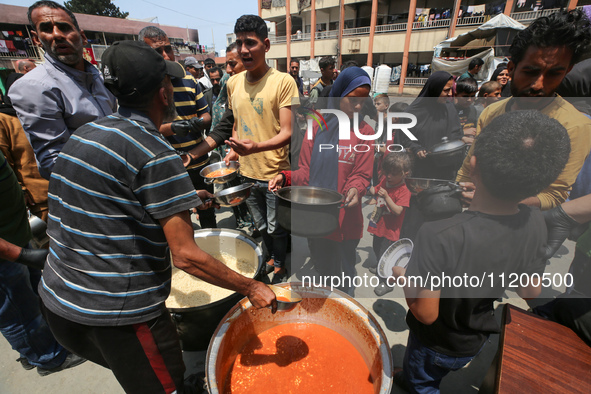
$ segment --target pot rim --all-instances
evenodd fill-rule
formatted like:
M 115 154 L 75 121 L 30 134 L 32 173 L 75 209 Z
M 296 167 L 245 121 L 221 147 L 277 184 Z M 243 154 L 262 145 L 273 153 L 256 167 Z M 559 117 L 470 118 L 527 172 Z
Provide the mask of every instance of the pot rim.
M 230 233 L 236 238 L 240 239 L 253 247 L 254 250 L 258 257 L 258 266 L 252 279 L 256 278 L 261 274 L 264 263 L 264 254 L 261 245 L 257 243 L 255 239 L 246 234 L 237 230 L 219 228 L 221 229 L 203 229 L 194 231 L 194 238 L 204 238 L 208 236 L 217 235 L 216 233 Z M 167 308 L 168 311 L 174 313 L 186 313 L 204 310 L 220 305 L 228 300 L 232 297 L 236 297 L 237 294 L 244 298 L 243 294 L 235 292 L 219 300 L 204 305 L 182 308 Z M 172 280 L 171 282 L 171 288 L 172 286 Z
M 428 156 L 442 156 L 455 153 L 464 149 L 466 145 L 465 144 L 454 148 L 443 151 L 429 152 Z
M 289 203 L 293 204 L 297 204 L 305 206 L 328 206 L 339 205 L 344 201 L 344 196 L 340 193 L 336 191 L 329 189 L 313 186 L 288 186 L 276 190 L 275 195 L 282 200 Z M 338 196 L 340 200 L 332 202 L 321 202 L 313 204 L 294 201 L 282 195 L 291 190 L 296 190 L 298 189 L 302 190 L 304 189 L 313 190 L 317 190 L 321 192 L 324 192 L 336 198 Z

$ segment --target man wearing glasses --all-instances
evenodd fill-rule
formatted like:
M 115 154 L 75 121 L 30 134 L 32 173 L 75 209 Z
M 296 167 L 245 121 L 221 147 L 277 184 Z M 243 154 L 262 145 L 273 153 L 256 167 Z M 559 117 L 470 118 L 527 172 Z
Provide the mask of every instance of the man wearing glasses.
M 199 174 L 202 168 L 210 162 L 207 154 L 197 157 L 188 152 L 204 140 L 204 131 L 208 129 L 211 123 L 211 117 L 209 113 L 208 106 L 198 83 L 190 73 L 186 73 L 185 78 L 172 78 L 172 83 L 174 90 L 174 99 L 177 115 L 173 123 L 165 123 L 161 125 L 159 130 L 176 150 L 182 154 L 184 159 L 189 162 L 186 168 L 195 188 L 199 191 L 203 189 L 213 192 L 213 185 L 207 185 Z M 142 29 L 139 33 L 139 40 L 145 42 L 163 56 L 165 60 L 175 61 L 174 51 L 165 32 L 156 26 L 149 26 Z M 214 207 L 199 211 L 199 219 L 201 228 L 216 228 L 216 223 Z

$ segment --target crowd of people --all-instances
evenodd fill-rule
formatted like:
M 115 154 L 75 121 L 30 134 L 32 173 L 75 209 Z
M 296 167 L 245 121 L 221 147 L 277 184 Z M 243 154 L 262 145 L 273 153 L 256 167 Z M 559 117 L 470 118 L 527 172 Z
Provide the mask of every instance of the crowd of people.
M 580 231 L 573 269 L 576 284 L 569 292 L 588 294 L 590 233 L 588 193 L 581 192 L 566 202 L 572 188 L 590 190 L 591 118 L 556 93 L 565 81 L 577 80 L 569 73 L 591 42 L 591 23 L 581 11 L 561 12 L 535 21 L 513 39 L 510 61 L 498 67 L 491 80 L 480 85 L 474 78 L 483 64 L 477 60 L 457 79 L 447 72 L 432 72 L 417 98 L 409 104 L 380 93 L 371 99 L 371 77 L 353 61 L 342 65 L 337 74 L 332 56 L 320 59 L 321 76 L 305 97 L 298 62 L 289 63 L 289 74 L 268 66 L 265 55 L 270 46 L 264 19 L 246 14 L 235 23 L 236 42 L 227 47 L 225 71 L 209 59 L 202 64 L 191 57 L 178 64 L 166 32 L 153 25 L 138 31 L 138 41 L 117 41 L 103 53 L 100 71 L 82 58 L 86 38 L 73 13 L 55 2 L 43 0 L 31 5 L 28 14 L 33 41 L 46 51 L 43 65 L 20 63 L 0 110 L 0 183 L 5 202 L 0 210 L 0 331 L 18 353 L 21 365 L 44 376 L 91 361 L 110 369 L 126 392 L 196 392 L 195 380 L 187 379 L 176 329 L 163 303 L 170 292 L 171 265 L 166 255 L 169 248 L 174 266 L 211 283 L 246 295 L 255 308 L 277 307 L 274 293 L 261 282 L 240 275 L 200 249 L 194 242 L 190 212 L 196 212 L 201 228 L 217 227 L 212 190 L 199 174 L 217 151 L 223 160 L 240 162 L 240 182 L 253 183 L 249 199 L 233 209 L 238 229 L 261 239 L 266 251 L 265 268 L 273 283 L 287 282 L 292 273 L 288 264 L 289 230 L 279 226 L 276 189 L 289 186 L 313 186 L 336 191 L 344 197 L 337 228 L 330 236 L 308 239 L 309 257 L 319 275 L 355 276 L 359 241 L 370 233 L 375 262 L 400 238 L 410 238 L 415 246 L 407 268 L 393 267 L 392 278 L 474 274 L 485 272 L 516 272 L 532 277 L 543 274 L 546 262 L 575 227 Z M 475 294 L 460 288 L 405 285 L 409 337 L 402 368 L 393 375 L 394 382 L 412 393 L 435 393 L 448 372 L 462 368 L 481 351 L 489 335 L 500 331 L 493 314 L 493 301 L 503 295 L 504 285 L 497 282 L 486 291 Z M 418 198 L 405 186 L 408 177 L 430 178 L 459 183 L 464 212 L 440 220 L 424 215 Z M 588 302 L 564 297 L 536 310 L 540 315 L 571 327 L 591 344 Z M 27 210 L 48 222 L 49 249 L 31 249 Z M 465 147 L 459 162 L 442 164 L 430 159 L 441 141 L 453 141 Z M 516 291 L 524 299 L 537 298 L 542 288 L 530 281 Z M 407 131 L 388 133 L 386 125 L 404 123 L 403 114 L 417 120 Z M 331 110 L 308 131 L 308 110 Z M 337 111 L 360 122 L 342 130 Z M 375 136 L 378 141 L 371 150 L 353 150 Z M 374 207 L 366 223 L 362 211 L 364 202 Z M 353 296 L 356 289 L 343 284 L 341 290 Z M 569 84 L 570 92 L 586 84 Z M 383 296 L 391 287 L 375 292 Z

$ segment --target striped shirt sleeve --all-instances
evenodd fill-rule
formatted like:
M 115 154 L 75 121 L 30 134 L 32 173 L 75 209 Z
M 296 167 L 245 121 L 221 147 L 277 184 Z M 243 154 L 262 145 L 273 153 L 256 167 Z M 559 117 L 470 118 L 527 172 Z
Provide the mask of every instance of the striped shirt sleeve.
M 196 207 L 202 203 L 197 194 L 179 156 L 175 152 L 171 151 L 156 156 L 147 162 L 139 172 L 135 178 L 133 191 L 136 196 L 147 212 L 156 219 L 162 219 L 183 211 Z

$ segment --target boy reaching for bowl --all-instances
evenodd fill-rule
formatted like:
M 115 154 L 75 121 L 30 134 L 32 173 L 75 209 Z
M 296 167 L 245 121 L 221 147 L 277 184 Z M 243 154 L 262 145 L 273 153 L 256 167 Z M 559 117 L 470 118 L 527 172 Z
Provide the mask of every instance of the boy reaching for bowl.
M 402 369 L 395 373 L 394 382 L 412 392 L 438 393 L 440 382 L 449 372 L 462 368 L 480 352 L 490 334 L 501 332 L 494 316 L 493 302 L 503 295 L 510 275 L 527 276 L 524 287 L 513 288 L 523 299 L 537 298 L 541 291 L 539 278 L 545 269 L 544 249 L 547 231 L 542 214 L 538 209 L 519 204 L 523 199 L 537 194 L 557 178 L 567 162 L 570 151 L 569 137 L 564 127 L 556 121 L 536 111 L 514 111 L 495 118 L 476 139 L 471 165 L 471 176 L 477 186 L 472 204 L 468 210 L 447 219 L 425 223 L 419 230 L 407 269 L 393 267 L 393 275 L 404 290 L 409 309 L 406 318 L 410 331 Z M 460 286 L 457 278 L 464 278 Z

